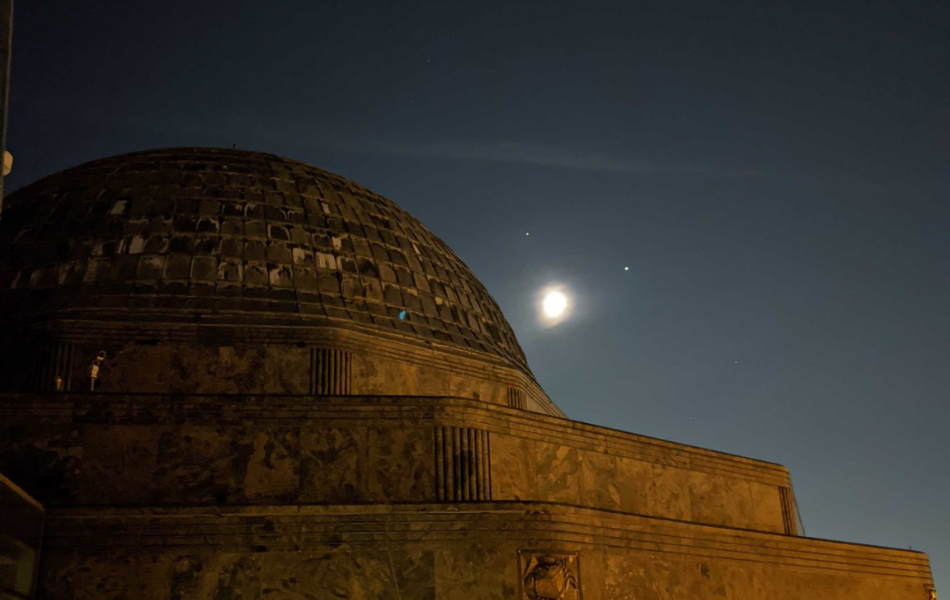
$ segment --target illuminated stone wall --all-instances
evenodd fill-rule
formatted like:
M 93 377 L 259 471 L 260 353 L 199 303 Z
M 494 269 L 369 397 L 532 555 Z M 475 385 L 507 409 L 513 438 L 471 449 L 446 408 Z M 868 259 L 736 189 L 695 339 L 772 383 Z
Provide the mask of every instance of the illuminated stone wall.
M 768 532 L 795 533 L 794 520 L 783 514 L 782 489 L 791 492 L 787 471 L 781 466 L 465 399 L 433 397 L 183 396 L 49 394 L 5 396 L 0 411 L 0 467 L 48 507 L 286 504 L 340 504 L 496 500 L 553 502 Z
M 265 507 L 261 508 L 97 511 L 80 509 L 62 512 L 50 521 L 49 554 L 43 599 L 134 598 L 141 600 L 196 600 L 210 598 L 344 598 L 354 600 L 537 600 L 544 597 L 565 600 L 714 600 L 928 600 L 932 579 L 925 554 L 707 526 L 540 503 L 482 503 L 475 505 L 371 505 L 359 507 Z M 560 595 L 542 596 L 533 592 L 561 591 Z

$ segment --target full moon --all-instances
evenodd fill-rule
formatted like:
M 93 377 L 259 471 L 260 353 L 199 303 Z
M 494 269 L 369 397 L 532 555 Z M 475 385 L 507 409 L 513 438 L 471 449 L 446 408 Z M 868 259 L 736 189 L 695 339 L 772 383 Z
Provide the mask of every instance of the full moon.
M 537 319 L 540 326 L 544 328 L 549 328 L 557 326 L 570 318 L 572 313 L 575 309 L 574 295 L 569 287 L 560 283 L 553 282 L 538 290 L 535 295 L 535 303 Z
M 568 301 L 566 295 L 559 291 L 550 291 L 544 296 L 542 304 L 542 309 L 546 317 L 551 318 L 556 318 L 562 316 L 567 309 Z

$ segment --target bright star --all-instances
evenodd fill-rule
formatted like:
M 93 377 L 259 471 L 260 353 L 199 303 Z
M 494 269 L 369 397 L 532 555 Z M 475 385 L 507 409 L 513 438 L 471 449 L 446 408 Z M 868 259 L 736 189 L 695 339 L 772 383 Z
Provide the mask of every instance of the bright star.
M 629 271 L 629 267 L 624 267 L 624 271 Z

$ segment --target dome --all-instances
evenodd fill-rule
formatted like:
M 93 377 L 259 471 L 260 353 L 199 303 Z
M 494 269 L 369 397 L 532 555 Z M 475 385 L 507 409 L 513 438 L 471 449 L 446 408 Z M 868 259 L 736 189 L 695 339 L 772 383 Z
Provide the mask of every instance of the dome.
M 344 178 L 303 163 L 268 154 L 238 150 L 189 148 L 145 151 L 98 160 L 49 176 L 10 195 L 5 203 L 0 236 L 0 300 L 5 315 L 14 315 L 18 325 L 55 319 L 149 323 L 199 322 L 245 326 L 264 324 L 285 328 L 316 324 L 399 336 L 413 341 L 492 356 L 530 376 L 525 356 L 496 302 L 460 258 L 420 222 L 392 202 Z

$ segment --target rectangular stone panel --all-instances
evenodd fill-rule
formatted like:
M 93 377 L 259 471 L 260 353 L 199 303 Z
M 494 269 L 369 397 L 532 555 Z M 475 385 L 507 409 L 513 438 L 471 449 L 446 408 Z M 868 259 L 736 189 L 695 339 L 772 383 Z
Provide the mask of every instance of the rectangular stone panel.
M 356 549 L 351 553 L 353 573 L 350 600 L 435 600 L 435 559 L 432 551 L 410 546 L 405 546 L 398 548 Z
M 538 498 L 537 463 L 535 441 L 503 434 L 491 433 L 491 444 L 493 452 L 491 463 L 491 476 L 492 498 L 499 500 L 533 500 Z
M 266 427 L 268 428 L 246 431 L 242 437 L 242 451 L 247 457 L 243 470 L 243 481 L 240 487 L 245 501 L 252 504 L 296 501 L 299 495 L 300 476 L 299 431 L 295 428 Z
M 572 504 L 579 504 L 581 497 L 580 491 L 581 451 L 574 447 L 543 442 L 536 443 L 538 454 L 537 465 L 539 498 L 551 502 L 562 502 Z
M 689 470 L 657 464 L 653 464 L 653 478 L 654 484 L 649 493 L 646 514 L 650 515 L 683 520 L 692 520 L 691 496 L 689 489 Z
M 181 555 L 171 563 L 170 592 L 169 600 L 196 600 L 217 599 L 240 600 L 257 600 L 261 598 L 262 587 L 261 576 L 262 567 L 261 554 L 239 554 L 222 553 L 218 554 Z
M 754 528 L 754 514 L 748 482 L 721 476 L 690 471 L 688 479 L 692 519 L 699 522 L 717 524 L 731 527 Z
M 618 483 L 618 466 L 616 457 L 603 453 L 584 450 L 581 454 L 579 484 L 581 489 L 580 500 L 583 505 L 613 510 L 618 510 L 621 504 Z
M 619 496 L 620 510 L 635 514 L 647 514 L 650 509 L 649 502 L 652 491 L 655 487 L 653 466 L 649 463 L 625 457 L 617 457 L 616 462 L 616 484 Z
M 380 427 L 370 429 L 367 442 L 368 452 L 368 460 L 364 474 L 365 478 L 366 500 L 380 502 L 418 502 L 431 501 L 435 496 L 434 484 L 435 476 L 431 430 L 420 427 Z
M 363 428 L 317 427 L 308 426 L 301 428 L 300 436 L 301 474 L 301 488 L 299 500 L 305 503 L 349 504 L 354 503 L 365 497 L 365 489 L 361 480 L 361 456 L 364 451 L 360 441 L 366 439 L 367 430 Z
M 351 393 L 352 371 L 352 356 L 350 352 L 324 348 L 312 348 L 310 362 L 310 393 L 316 395 L 347 395 Z
M 492 492 L 491 473 L 492 475 L 489 432 L 480 429 L 463 427 L 439 427 L 434 430 L 435 475 L 436 479 L 436 496 L 439 501 L 477 501 L 490 500 Z
M 198 426 L 186 424 L 164 428 L 158 440 L 158 459 L 153 480 L 148 484 L 160 504 L 175 503 L 213 504 L 222 503 L 255 503 L 292 501 L 298 494 L 298 444 L 296 431 L 290 428 L 268 427 L 260 428 L 248 426 L 237 429 L 233 427 Z
M 159 461 L 159 439 L 162 433 L 158 428 L 140 425 L 90 425 L 83 426 L 80 438 L 83 458 L 79 474 L 79 502 L 86 505 L 107 504 L 151 504 L 161 501 L 161 492 L 155 489 L 154 477 Z
M 146 554 L 124 555 L 107 554 L 83 557 L 78 565 L 74 564 L 70 575 L 73 587 L 72 594 L 49 600 L 165 600 L 170 596 L 171 581 L 169 575 L 171 556 L 159 554 Z M 66 591 L 60 587 L 61 593 Z
M 261 598 L 267 600 L 349 600 L 351 596 L 353 569 L 352 561 L 348 551 L 344 548 L 337 549 L 321 549 L 317 551 L 288 553 L 284 552 L 268 553 L 262 556 L 262 589 Z
M 466 549 L 446 547 L 435 550 L 435 568 L 436 574 L 435 591 L 436 599 L 498 600 L 518 597 L 519 587 L 518 556 L 516 551 L 510 544 L 500 548 L 496 544 L 486 547 L 477 547 Z
M 748 482 L 753 506 L 756 529 L 778 533 L 784 533 L 785 529 L 779 487 L 755 482 Z

